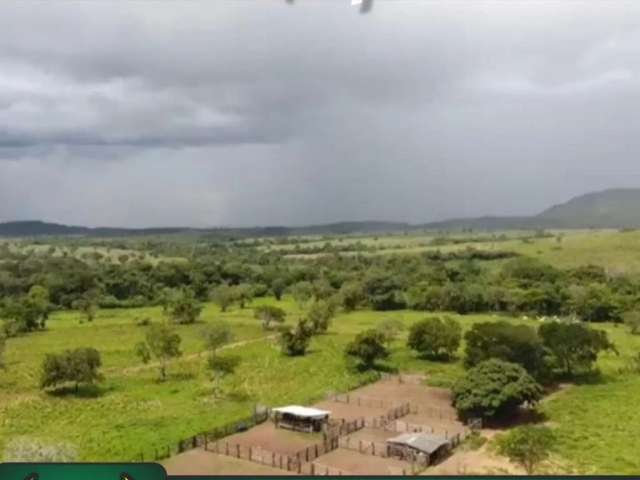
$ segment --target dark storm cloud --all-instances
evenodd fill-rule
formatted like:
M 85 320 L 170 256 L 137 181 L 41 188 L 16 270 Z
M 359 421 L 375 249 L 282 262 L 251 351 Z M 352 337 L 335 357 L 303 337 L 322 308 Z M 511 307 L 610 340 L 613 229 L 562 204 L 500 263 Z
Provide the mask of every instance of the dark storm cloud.
M 0 219 L 43 218 L 74 223 L 117 225 L 301 224 L 347 219 L 385 219 L 423 221 L 451 216 L 530 213 L 584 191 L 606 187 L 640 185 L 638 118 L 640 99 L 640 8 L 636 2 L 437 2 L 378 0 L 370 14 L 361 15 L 344 0 L 301 0 L 292 5 L 273 0 L 219 1 L 213 2 L 33 2 L 5 2 L 0 5 Z

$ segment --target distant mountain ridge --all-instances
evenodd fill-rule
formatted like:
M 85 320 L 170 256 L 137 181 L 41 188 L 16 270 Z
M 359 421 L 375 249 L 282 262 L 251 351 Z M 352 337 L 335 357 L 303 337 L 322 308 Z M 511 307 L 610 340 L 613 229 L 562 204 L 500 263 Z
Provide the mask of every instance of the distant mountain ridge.
M 375 234 L 396 231 L 429 230 L 459 230 L 463 229 L 486 230 L 552 228 L 562 229 L 593 228 L 640 228 L 640 188 L 636 189 L 613 189 L 581 195 L 561 204 L 553 206 L 535 216 L 507 217 L 490 216 L 462 219 L 453 219 L 416 225 L 403 222 L 365 221 L 345 222 L 297 227 L 278 226 L 234 228 L 230 227 L 204 228 L 177 227 L 141 228 L 118 228 L 104 227 L 94 228 L 65 225 L 40 221 L 21 221 L 0 223 L 0 237 L 69 236 L 87 236 L 110 237 L 138 235 L 163 235 L 183 233 L 200 234 L 223 237 L 248 237 L 302 235 L 361 234 Z

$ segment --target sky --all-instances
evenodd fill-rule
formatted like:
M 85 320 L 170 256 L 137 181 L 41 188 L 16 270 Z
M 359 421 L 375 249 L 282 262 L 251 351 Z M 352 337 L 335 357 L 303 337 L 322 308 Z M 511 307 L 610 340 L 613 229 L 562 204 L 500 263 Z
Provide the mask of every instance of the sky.
M 276 0 L 31 2 L 27 0 L 5 0 L 0 3 L 0 221 L 35 219 L 87 226 L 198 226 L 303 225 L 352 220 L 386 220 L 418 223 L 454 217 L 533 214 L 576 195 L 614 187 L 640 187 L 640 1 L 535 1 L 375 0 L 371 12 L 362 14 L 346 0 Z

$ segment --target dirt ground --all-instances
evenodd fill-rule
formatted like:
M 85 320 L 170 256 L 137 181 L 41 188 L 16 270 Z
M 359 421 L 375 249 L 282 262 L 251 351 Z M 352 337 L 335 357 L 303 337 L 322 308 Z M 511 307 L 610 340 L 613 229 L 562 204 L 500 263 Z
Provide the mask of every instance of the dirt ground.
M 205 451 L 202 449 L 196 449 L 175 456 L 162 462 L 169 475 L 260 475 L 264 476 L 269 475 L 274 476 L 294 475 L 294 473 L 227 456 L 217 454 Z
M 499 474 L 510 475 L 524 475 L 524 471 L 515 466 L 507 459 L 503 457 L 497 457 L 487 450 L 486 446 L 474 451 L 464 451 L 458 450 L 452 455 L 440 463 L 424 471 L 422 475 L 480 475 L 484 474 L 495 475 Z
M 322 474 L 324 466 L 339 470 L 345 475 L 394 475 L 411 474 L 411 465 L 405 462 L 399 460 L 372 456 L 344 449 L 338 449 L 322 456 L 314 463 L 316 467 L 316 472 Z
M 244 447 L 260 447 L 271 452 L 289 455 L 293 454 L 323 441 L 321 434 L 316 434 L 297 432 L 276 427 L 270 420 L 245 432 L 237 433 L 220 440 L 220 446 L 227 442 L 231 445 L 239 444 Z
M 331 412 L 330 419 L 338 420 L 343 419 L 346 421 L 350 421 L 361 418 L 369 419 L 381 416 L 388 413 L 388 408 L 379 408 L 359 406 L 358 405 L 332 401 L 320 401 L 312 406 L 319 409 L 327 410 Z
M 366 397 L 389 400 L 389 401 L 408 402 L 419 407 L 431 409 L 442 409 L 445 414 L 455 415 L 455 410 L 451 404 L 452 399 L 451 392 L 447 389 L 432 387 L 420 383 L 416 380 L 400 382 L 396 379 L 392 378 L 361 387 L 350 394 L 355 397 L 359 395 Z
M 361 439 L 364 442 L 384 442 L 388 439 L 398 436 L 398 433 L 381 429 L 365 428 L 351 434 L 347 436 L 350 440 L 350 442 L 354 442 L 354 445 L 358 443 Z

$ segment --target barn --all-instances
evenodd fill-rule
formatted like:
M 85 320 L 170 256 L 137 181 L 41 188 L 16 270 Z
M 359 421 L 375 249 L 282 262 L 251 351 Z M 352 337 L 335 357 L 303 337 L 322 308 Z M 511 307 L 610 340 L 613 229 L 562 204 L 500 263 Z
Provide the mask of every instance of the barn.
M 314 408 L 300 406 L 294 405 L 272 409 L 272 417 L 276 427 L 305 432 L 319 432 L 323 430 L 324 425 L 328 423 L 331 412 Z
M 415 461 L 426 466 L 434 464 L 447 455 L 451 448 L 451 443 L 447 438 L 433 434 L 421 433 L 406 433 L 386 440 L 389 455 L 391 456 L 410 461 Z

